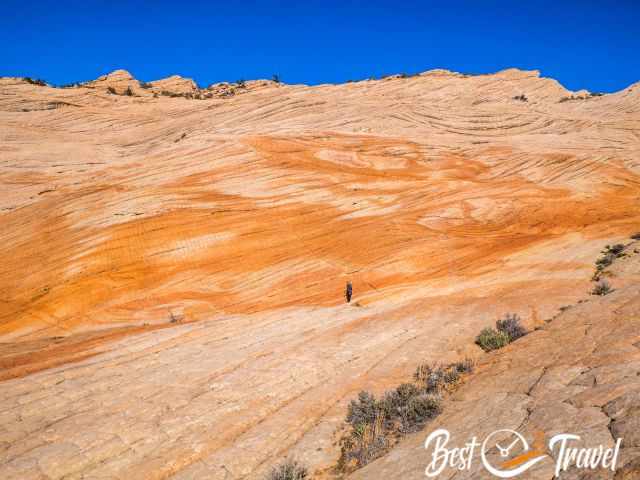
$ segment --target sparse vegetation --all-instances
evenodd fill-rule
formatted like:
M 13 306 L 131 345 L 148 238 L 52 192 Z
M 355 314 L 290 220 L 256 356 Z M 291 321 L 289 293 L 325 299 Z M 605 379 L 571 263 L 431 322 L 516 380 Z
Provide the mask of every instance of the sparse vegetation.
M 592 295 L 603 296 L 608 294 L 612 292 L 613 290 L 610 285 L 606 280 L 601 280 L 595 285 L 591 292 Z
M 495 329 L 488 327 L 482 330 L 476 338 L 476 343 L 486 352 L 499 349 L 521 337 L 525 336 L 528 332 L 521 324 L 521 318 L 516 314 L 506 314 L 505 318 L 497 320 Z
M 516 100 L 524 102 L 528 102 L 528 98 L 523 94 L 519 95 L 517 95 L 512 98 L 515 100 Z
M 560 98 L 559 103 L 563 103 L 568 101 L 572 101 L 587 100 L 591 98 L 603 96 L 604 94 L 605 93 L 597 92 L 592 92 L 585 95 L 571 95 Z
M 528 333 L 526 329 L 522 326 L 520 317 L 516 314 L 511 314 L 507 313 L 504 319 L 499 319 L 496 323 L 496 327 L 498 331 L 505 333 L 509 336 L 511 342 L 515 340 L 524 336 Z
M 58 88 L 65 89 L 70 88 L 79 87 L 83 85 L 82 82 L 70 82 L 72 83 L 62 84 L 57 87 Z
M 624 252 L 625 246 L 622 244 L 616 244 L 612 245 L 606 245 L 604 249 L 601 252 L 602 255 L 595 261 L 596 270 L 592 278 L 592 280 L 596 281 L 600 279 L 602 272 L 614 262 L 616 258 L 624 257 Z
M 273 468 L 265 478 L 265 480 L 304 480 L 308 478 L 308 470 L 296 461 L 292 460 L 287 460 Z
M 350 425 L 350 430 L 341 440 L 341 455 L 338 466 L 339 470 L 348 472 L 361 467 L 384 454 L 397 440 L 401 435 L 421 429 L 441 412 L 441 402 L 443 394 L 454 389 L 460 382 L 463 374 L 473 371 L 473 362 L 469 360 L 446 365 L 433 365 L 426 363 L 419 365 L 414 373 L 413 382 L 399 385 L 396 389 L 388 391 L 378 398 L 369 392 L 361 391 L 357 400 L 351 400 L 345 421 Z
M 483 329 L 477 337 L 475 343 L 481 347 L 486 352 L 499 349 L 509 344 L 510 340 L 509 336 L 505 333 L 501 332 L 489 327 Z
M 25 81 L 28 83 L 39 86 L 47 86 L 47 84 L 44 80 L 40 79 L 34 79 L 30 77 L 23 77 L 24 81 Z

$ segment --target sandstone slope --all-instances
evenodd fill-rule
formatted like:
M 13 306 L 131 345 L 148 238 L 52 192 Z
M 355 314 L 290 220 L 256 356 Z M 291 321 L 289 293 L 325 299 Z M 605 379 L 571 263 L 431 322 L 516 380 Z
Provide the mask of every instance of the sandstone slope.
M 509 70 L 492 75 L 468 76 L 439 70 L 412 77 L 319 86 L 287 85 L 266 81 L 246 82 L 243 89 L 198 100 L 135 92 L 136 96 L 110 95 L 98 82 L 138 82 L 119 71 L 88 86 L 63 89 L 36 86 L 18 79 L 0 79 L 0 211 L 4 252 L 0 273 L 0 390 L 2 411 L 0 471 L 8 478 L 257 478 L 276 460 L 292 452 L 319 470 L 335 462 L 334 430 L 342 420 L 346 403 L 362 388 L 380 390 L 407 377 L 418 361 L 477 355 L 473 335 L 507 311 L 517 311 L 531 328 L 586 294 L 595 256 L 604 245 L 627 237 L 639 226 L 640 87 L 636 84 L 616 94 L 559 102 L 573 93 L 534 72 Z M 341 294 L 347 279 L 354 283 L 355 303 L 345 305 Z
M 425 450 L 425 439 L 430 432 L 443 427 L 451 433 L 451 447 L 462 446 L 474 436 L 482 440 L 492 432 L 507 429 L 518 431 L 531 441 L 539 431 L 545 434 L 545 445 L 554 434 L 568 433 L 581 436 L 581 440 L 571 445 L 594 448 L 602 445 L 612 449 L 618 437 L 623 439 L 616 472 L 600 468 L 589 471 L 572 467 L 560 475 L 563 480 L 630 480 L 640 478 L 640 281 L 640 242 L 634 242 L 627 249 L 627 257 L 617 261 L 607 272 L 607 277 L 616 287 L 613 293 L 603 297 L 593 296 L 567 308 L 547 325 L 499 351 L 488 355 L 480 361 L 478 372 L 444 404 L 444 413 L 423 431 L 406 439 L 388 455 L 370 464 L 353 475 L 353 479 L 425 478 L 425 469 L 431 460 L 432 450 Z M 447 467 L 437 479 L 496 479 L 482 465 L 477 451 L 471 469 L 460 471 Z M 555 480 L 555 463 L 560 449 L 556 447 L 547 459 L 516 478 L 536 480 Z

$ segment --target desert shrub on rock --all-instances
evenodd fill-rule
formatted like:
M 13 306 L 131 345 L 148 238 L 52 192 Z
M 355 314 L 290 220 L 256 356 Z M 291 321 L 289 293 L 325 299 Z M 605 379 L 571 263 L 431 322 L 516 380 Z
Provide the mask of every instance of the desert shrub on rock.
M 504 332 L 499 331 L 489 327 L 483 329 L 477 337 L 475 343 L 481 347 L 486 352 L 499 349 L 510 343 L 509 335 Z
M 25 81 L 28 83 L 38 86 L 47 86 L 47 84 L 44 80 L 40 79 L 34 79 L 30 77 L 24 77 L 24 81 Z
M 348 413 L 346 419 L 347 422 L 354 426 L 359 424 L 372 423 L 380 412 L 380 406 L 374 395 L 366 391 L 361 391 L 358 396 L 358 400 L 352 400 L 348 408 Z
M 607 245 L 605 248 L 604 253 L 611 254 L 615 255 L 617 257 L 621 257 L 623 252 L 625 248 L 626 247 L 622 244 L 615 244 L 613 245 Z
M 520 317 L 516 314 L 511 314 L 507 313 L 503 319 L 499 319 L 496 323 L 496 329 L 500 332 L 506 333 L 509 336 L 510 342 L 515 340 L 526 335 L 528 331 L 522 326 Z
M 460 382 L 462 374 L 473 371 L 473 362 L 469 360 L 444 365 L 420 364 L 416 369 L 413 382 L 404 383 L 392 390 L 387 391 L 379 398 L 369 392 L 364 391 L 360 392 L 357 399 L 351 401 L 345 420 L 351 429 L 341 439 L 341 454 L 337 469 L 348 472 L 361 467 L 384 454 L 401 435 L 420 430 L 441 412 L 442 394 L 455 388 Z
M 592 295 L 603 296 L 608 294 L 612 292 L 613 290 L 610 285 L 606 280 L 600 280 L 594 287 L 591 292 Z
M 414 375 L 414 380 L 421 385 L 426 393 L 434 394 L 438 394 L 445 390 L 447 391 L 452 390 L 459 381 L 462 373 L 470 373 L 473 369 L 473 362 L 468 359 L 464 361 L 446 365 L 433 365 L 426 363 L 418 366 Z
M 308 478 L 308 469 L 297 462 L 292 460 L 287 460 L 272 469 L 266 477 L 265 480 L 304 480 Z
M 341 454 L 338 464 L 338 469 L 347 471 L 356 469 L 365 465 L 384 454 L 389 446 L 389 440 L 386 433 L 384 425 L 384 420 L 382 416 L 377 416 L 372 423 L 367 423 L 357 424 L 352 430 L 349 435 L 345 436 L 341 439 Z
M 601 252 L 602 255 L 595 262 L 596 266 L 596 270 L 591 280 L 599 280 L 602 273 L 606 268 L 613 264 L 616 259 L 624 256 L 625 245 L 621 244 L 616 244 L 612 245 L 606 245 L 604 249 Z
M 404 433 L 418 431 L 423 428 L 426 423 L 437 416 L 441 411 L 441 400 L 437 395 L 429 394 L 421 394 L 409 398 L 405 405 L 398 409 L 400 424 L 400 430 Z
M 520 317 L 516 314 L 506 314 L 504 318 L 496 321 L 496 329 L 488 327 L 482 330 L 476 338 L 476 344 L 480 346 L 483 350 L 487 352 L 501 348 L 514 341 L 526 335 L 529 332 L 522 326 Z

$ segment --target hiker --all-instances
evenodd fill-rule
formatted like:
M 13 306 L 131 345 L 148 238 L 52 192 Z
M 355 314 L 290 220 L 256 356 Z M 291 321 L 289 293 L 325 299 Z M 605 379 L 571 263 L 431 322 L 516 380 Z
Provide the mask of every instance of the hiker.
M 346 285 L 345 295 L 347 303 L 350 303 L 352 296 L 352 285 L 350 281 L 348 281 Z

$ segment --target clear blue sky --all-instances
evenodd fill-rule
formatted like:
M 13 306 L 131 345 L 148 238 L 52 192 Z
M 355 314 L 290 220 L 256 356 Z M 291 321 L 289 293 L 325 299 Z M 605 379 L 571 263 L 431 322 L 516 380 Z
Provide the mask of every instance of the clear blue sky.
M 139 79 L 148 81 L 175 74 L 191 77 L 204 86 L 213 82 L 271 77 L 276 72 L 286 83 L 332 83 L 402 72 L 412 73 L 440 67 L 466 73 L 488 73 L 511 67 L 541 70 L 543 75 L 556 78 L 568 88 L 607 92 L 619 90 L 640 79 L 640 0 L 591 1 L 583 0 L 497 1 L 493 0 L 445 1 L 325 1 L 303 0 L 295 2 L 236 0 L 214 1 L 59 0 L 55 1 L 3 0 L 0 13 L 0 76 L 32 76 L 57 84 L 91 79 L 120 67 L 128 70 Z

